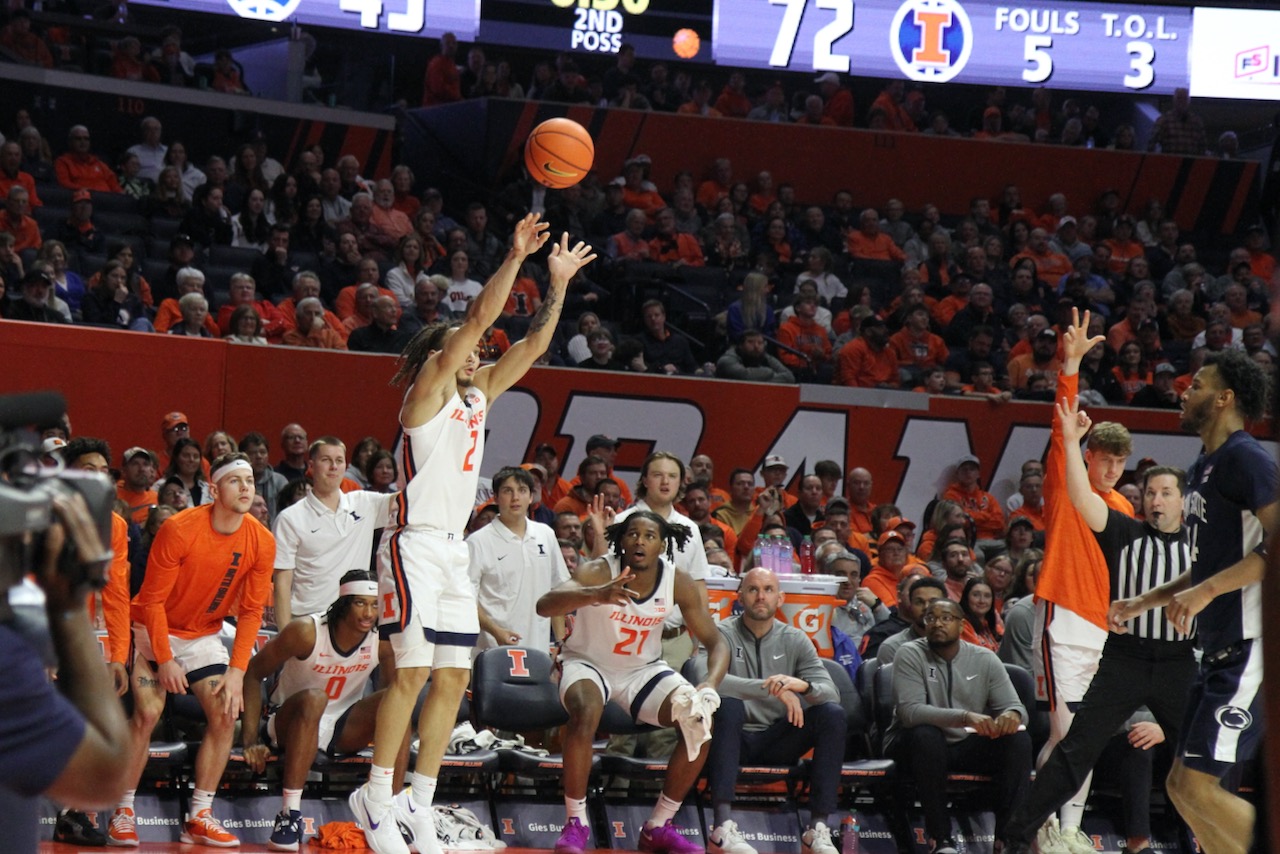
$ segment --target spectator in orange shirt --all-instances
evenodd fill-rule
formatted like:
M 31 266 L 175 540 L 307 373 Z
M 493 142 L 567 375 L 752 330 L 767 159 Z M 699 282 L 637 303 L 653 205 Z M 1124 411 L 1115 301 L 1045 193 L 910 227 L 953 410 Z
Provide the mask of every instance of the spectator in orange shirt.
M 1252 225 L 1246 233 L 1245 246 L 1248 250 L 1251 269 L 1254 276 L 1267 283 L 1271 282 L 1274 276 L 1276 265 L 1275 256 L 1266 250 L 1266 231 L 1262 226 Z
M 880 230 L 880 215 L 873 209 L 869 208 L 862 211 L 859 217 L 859 229 L 848 232 L 847 243 L 849 254 L 856 259 L 905 262 L 906 258 L 905 253 L 893 241 L 891 237 Z
M 824 113 L 824 105 L 822 97 L 816 94 L 808 96 L 805 100 L 803 114 L 796 120 L 796 124 L 819 126 L 835 126 L 835 121 Z
M 651 219 L 668 204 L 656 190 L 649 178 L 650 157 L 642 154 L 629 159 L 624 165 L 623 175 L 624 179 L 623 199 L 626 206 L 631 209 L 639 209 L 643 211 L 647 219 Z
M 914 121 L 904 108 L 903 103 L 905 99 L 905 82 L 901 80 L 890 80 L 884 87 L 872 104 L 871 110 L 880 109 L 884 115 L 884 129 L 892 131 L 907 131 L 914 132 L 918 129 Z
M 1073 265 L 1067 256 L 1053 250 L 1050 244 L 1048 232 L 1043 227 L 1030 230 L 1027 248 L 1013 256 L 1010 261 L 1011 268 L 1024 258 L 1029 258 L 1035 263 L 1038 277 L 1042 280 L 1050 283 L 1057 282 L 1074 270 Z
M 37 34 L 31 31 L 31 15 L 26 9 L 19 7 L 10 12 L 9 22 L 0 32 L 0 47 L 13 59 L 24 64 L 38 66 L 48 69 L 53 67 L 53 57 L 43 39 Z
M 33 176 L 29 173 L 21 170 L 22 158 L 22 149 L 17 141 L 9 141 L 0 146 L 0 197 L 7 197 L 10 188 L 14 186 L 24 187 L 29 193 L 29 202 L 32 207 L 40 207 L 43 203 L 39 198 Z
M 1252 325 L 1263 323 L 1261 313 L 1250 309 L 1248 302 L 1248 291 L 1245 286 L 1237 282 L 1230 285 L 1225 289 L 1223 300 L 1229 311 L 1229 323 L 1232 328 L 1242 330 Z
M 845 127 L 852 127 L 854 123 L 854 100 L 851 92 L 841 85 L 840 76 L 834 72 L 826 72 L 815 78 L 823 103 L 822 116 L 830 121 L 823 123 Z
M 243 273 L 232 274 L 230 282 L 230 300 L 220 308 L 218 315 L 218 326 L 224 337 L 238 331 L 231 328 L 231 318 L 236 308 L 242 305 L 251 305 L 262 320 L 262 334 L 273 343 L 279 343 L 285 329 L 285 324 L 277 308 L 267 300 L 256 300 L 256 284 L 250 275 Z
M 4 205 L 4 209 L 0 214 L 0 231 L 8 232 L 14 236 L 13 252 L 21 252 L 28 249 L 39 249 L 43 242 L 37 222 L 29 215 L 30 203 L 30 194 L 26 188 L 18 184 L 12 184 L 9 189 Z
M 870 388 L 899 388 L 898 360 L 894 351 L 887 346 L 888 336 L 887 326 L 883 320 L 873 315 L 863 319 L 860 326 L 860 337 L 853 339 L 842 347 L 838 355 L 837 382 L 847 386 Z
M 284 331 L 282 338 L 282 343 L 289 346 L 337 350 L 347 350 L 347 344 L 341 335 L 329 327 L 325 319 L 326 311 L 318 297 L 307 297 L 297 302 L 294 315 L 294 328 Z M 394 315 L 394 300 L 391 300 Z
M 591 510 L 593 496 L 597 485 L 600 481 L 609 477 L 609 466 L 603 457 L 590 453 L 589 452 L 579 465 L 577 476 L 571 484 L 568 493 L 554 504 L 553 511 L 557 515 L 568 512 L 576 513 L 581 521 L 585 519 Z
M 456 35 L 450 31 L 442 35 L 440 42 L 440 52 L 429 61 L 425 74 L 422 106 L 430 106 L 462 100 L 461 85 L 461 75 L 455 59 L 457 44 Z
M 276 306 L 287 330 L 296 328 L 296 310 L 299 303 L 308 298 L 317 298 L 321 296 L 321 283 L 317 274 L 307 269 L 298 273 L 293 279 L 291 296 L 282 301 Z M 326 309 L 323 316 L 327 326 L 345 340 L 350 333 L 335 313 Z
M 685 266 L 702 267 L 705 263 L 701 247 L 693 235 L 677 231 L 675 213 L 670 207 L 663 207 L 655 216 L 656 233 L 649 243 L 649 258 L 654 261 L 671 264 L 676 267 Z
M 862 586 L 874 592 L 877 598 L 888 607 L 894 607 L 898 604 L 897 591 L 903 572 L 907 565 L 908 546 L 903 535 L 896 530 L 890 529 L 880 535 L 877 541 L 877 562 L 862 580 Z
M 1031 471 L 1022 475 L 1019 486 L 1019 493 L 1022 498 L 1022 503 L 1010 516 L 1010 528 L 1017 519 L 1025 519 L 1036 532 L 1045 530 L 1043 511 L 1043 474 L 1036 471 Z
M 1107 346 L 1114 352 L 1118 352 L 1125 343 L 1138 340 L 1137 331 L 1144 321 L 1155 316 L 1155 308 L 1154 304 L 1145 300 L 1132 300 L 1127 307 L 1125 317 L 1117 323 L 1113 324 L 1107 332 Z
M 712 94 L 712 89 L 708 81 L 704 79 L 699 79 L 691 90 L 689 99 L 680 105 L 676 112 L 682 115 L 690 115 L 706 117 L 723 117 L 722 113 L 710 103 Z M 634 81 L 630 86 L 634 89 Z
M 643 210 L 633 208 L 627 212 L 625 230 L 610 237 L 608 241 L 608 255 L 616 261 L 645 261 L 650 260 L 651 247 L 649 242 L 644 236 L 647 225 L 647 218 Z
M 980 463 L 976 456 L 966 455 L 958 459 L 954 479 L 943 494 L 943 498 L 957 502 L 974 522 L 977 537 L 981 540 L 997 540 L 1003 537 L 1005 530 L 1004 513 L 998 500 L 991 494 L 981 489 L 979 485 Z
M 949 351 L 943 339 L 930 331 L 930 311 L 922 304 L 918 304 L 909 311 L 903 328 L 889 338 L 889 346 L 898 360 L 899 368 L 910 370 L 915 376 L 928 369 L 944 366 L 949 356 Z
M 1063 366 L 1057 355 L 1057 333 L 1051 328 L 1046 328 L 1038 333 L 1033 340 L 1030 353 L 1024 353 L 1010 359 L 1007 367 L 1010 387 L 1015 390 L 1027 388 L 1033 377 L 1047 377 L 1052 384 Z
M 714 103 L 715 108 L 722 116 L 737 118 L 746 118 L 753 107 L 751 99 L 745 94 L 746 79 L 744 74 L 739 71 L 735 71 L 730 74 L 728 81 Z
M 68 143 L 69 151 L 56 159 L 54 165 L 58 183 L 64 187 L 74 190 L 81 189 L 102 192 L 123 193 L 113 168 L 90 152 L 90 133 L 85 125 L 75 125 L 68 131 Z
M 778 328 L 778 341 L 800 353 L 796 353 L 780 348 L 779 359 L 792 370 L 797 382 L 815 382 L 829 384 L 835 369 L 831 359 L 832 347 L 828 330 L 815 321 L 818 305 L 817 297 L 812 294 L 800 294 L 793 303 L 794 314 Z
M 855 467 L 849 470 L 845 482 L 845 490 L 850 509 L 850 523 L 853 530 L 863 534 L 869 533 L 872 529 L 871 514 L 874 504 L 872 500 L 873 478 L 869 470 L 862 467 Z
M 730 499 L 727 491 L 714 486 L 714 462 L 711 457 L 705 454 L 698 454 L 691 458 L 688 466 L 690 481 L 702 481 L 707 485 L 707 489 L 712 511 Z
M 198 294 L 203 296 L 205 277 L 201 271 L 193 267 L 184 267 L 179 269 L 175 277 L 178 294 L 177 298 L 164 299 L 159 305 L 154 322 L 155 329 L 159 332 L 166 333 L 184 323 L 184 317 L 179 301 L 188 294 Z M 213 337 L 221 337 L 221 332 L 216 321 L 208 315 L 206 302 L 206 314 L 200 325 Z M 193 334 L 189 331 L 174 334 Z
M 158 503 L 157 492 L 150 487 L 158 478 L 157 459 L 153 452 L 145 448 L 134 446 L 125 451 L 122 458 L 121 478 L 116 485 L 117 498 L 126 503 L 131 520 L 140 525 L 144 524 L 152 506 Z
M 1110 250 L 1109 271 L 1116 276 L 1123 275 L 1132 259 L 1146 256 L 1145 248 L 1141 242 L 1133 238 L 1135 223 L 1131 216 L 1124 214 L 1117 218 L 1113 226 L 1112 236 L 1103 242 Z M 1049 281 L 1055 280 L 1042 276 Z
M 192 508 L 169 519 L 156 533 L 143 586 L 133 601 L 134 639 L 137 652 L 134 664 L 132 736 L 128 779 L 136 785 L 147 762 L 150 737 L 169 694 L 194 693 L 208 722 L 197 760 L 195 787 L 183 838 L 228 847 L 239 842 L 213 818 L 212 802 L 228 758 L 237 718 L 243 707 L 243 680 L 271 590 L 276 543 L 267 528 L 248 515 L 254 494 L 253 471 L 245 455 L 237 453 L 219 457 L 212 469 L 213 504 Z M 133 802 L 134 790 L 129 789 L 116 809 L 110 828 L 110 841 L 117 845 L 137 845 Z M 235 643 L 229 655 L 219 635 L 225 616 L 236 614 Z
M 733 175 L 731 161 L 727 158 L 717 158 L 714 164 L 712 177 L 701 184 L 698 188 L 696 196 L 696 202 L 708 211 L 715 211 L 719 200 L 728 196 L 733 185 Z

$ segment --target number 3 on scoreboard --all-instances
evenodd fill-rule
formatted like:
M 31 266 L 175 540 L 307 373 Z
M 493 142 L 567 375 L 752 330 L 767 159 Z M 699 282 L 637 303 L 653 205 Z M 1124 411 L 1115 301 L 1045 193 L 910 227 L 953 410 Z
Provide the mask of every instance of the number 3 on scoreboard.
M 840 56 L 832 54 L 832 44 L 853 30 L 854 20 L 854 0 L 815 0 L 816 8 L 824 10 L 830 10 L 836 13 L 834 20 L 824 26 L 814 35 L 813 58 L 813 70 L 849 73 L 850 61 L 848 56 Z M 771 5 L 787 7 L 769 61 L 771 67 L 785 68 L 789 66 L 808 0 L 768 0 Z

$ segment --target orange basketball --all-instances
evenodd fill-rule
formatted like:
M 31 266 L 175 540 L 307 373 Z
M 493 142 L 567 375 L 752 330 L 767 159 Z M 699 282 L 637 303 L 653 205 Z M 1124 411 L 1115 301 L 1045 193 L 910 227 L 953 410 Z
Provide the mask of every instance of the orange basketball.
M 682 28 L 676 32 L 673 38 L 673 52 L 682 59 L 691 59 L 696 56 L 700 48 L 700 39 L 696 31 L 688 28 Z
M 566 118 L 553 118 L 540 123 L 530 135 L 525 145 L 525 164 L 532 177 L 540 183 L 552 189 L 563 189 L 579 183 L 586 175 L 592 166 L 594 158 L 594 144 L 587 130 L 576 122 Z

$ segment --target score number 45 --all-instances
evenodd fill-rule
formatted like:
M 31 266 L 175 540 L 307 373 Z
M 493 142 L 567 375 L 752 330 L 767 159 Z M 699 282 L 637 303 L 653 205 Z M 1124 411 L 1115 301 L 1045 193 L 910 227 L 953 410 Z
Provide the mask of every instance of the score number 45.
M 1022 70 L 1021 77 L 1025 82 L 1037 84 L 1047 82 L 1054 72 L 1053 60 L 1048 50 L 1053 47 L 1053 37 L 1045 35 L 1027 35 L 1024 42 L 1024 61 L 1032 65 Z M 1123 77 L 1123 83 L 1126 88 L 1134 90 L 1142 90 L 1151 86 L 1155 78 L 1153 63 L 1155 59 L 1155 49 L 1150 43 L 1143 41 L 1130 41 L 1125 45 L 1130 59 L 1129 64 L 1130 72 Z
M 425 21 L 425 0 L 407 0 L 406 11 L 387 13 L 387 30 L 394 32 L 417 33 L 422 31 Z M 383 10 L 382 0 L 340 0 L 340 10 L 360 14 L 360 24 L 362 28 L 375 30 L 379 28 L 379 19 Z
M 854 0 L 813 0 L 817 9 L 835 11 L 835 19 L 819 29 L 814 38 L 812 68 L 817 71 L 850 72 L 850 58 L 832 53 L 832 44 L 853 30 L 854 21 Z M 771 67 L 785 68 L 789 66 L 808 0 L 769 0 L 771 5 L 785 7 L 783 18 L 769 61 Z

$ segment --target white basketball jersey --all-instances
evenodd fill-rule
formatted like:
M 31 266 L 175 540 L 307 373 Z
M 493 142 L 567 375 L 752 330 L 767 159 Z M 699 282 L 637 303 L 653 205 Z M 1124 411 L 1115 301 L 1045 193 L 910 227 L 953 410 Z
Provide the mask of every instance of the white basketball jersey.
M 658 570 L 659 577 L 652 593 L 643 600 L 633 599 L 623 605 L 596 605 L 580 608 L 576 612 L 571 633 L 562 646 L 566 657 L 585 660 L 604 672 L 622 672 L 650 665 L 662 658 L 663 623 L 675 605 L 674 598 L 675 569 L 664 558 L 660 559 Z M 615 555 L 605 555 L 613 579 L 619 575 L 620 561 Z
M 395 510 L 395 525 L 424 527 L 447 533 L 462 534 L 473 510 L 485 440 L 486 399 L 480 391 L 473 387 L 453 395 L 441 410 L 425 424 L 403 430 L 400 454 L 400 474 L 402 489 Z
M 311 655 L 304 659 L 291 658 L 283 665 L 270 694 L 270 703 L 278 707 L 296 692 L 317 688 L 323 690 L 330 700 L 324 712 L 325 716 L 339 716 L 356 703 L 362 696 L 373 670 L 378 663 L 377 652 L 378 635 L 376 631 L 369 632 L 356 649 L 345 655 L 334 647 L 328 625 L 322 615 L 314 614 L 309 617 L 315 624 L 315 642 Z

